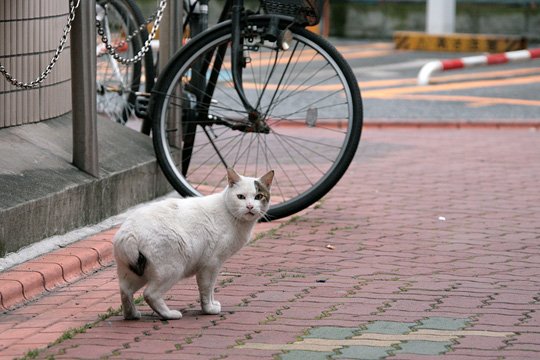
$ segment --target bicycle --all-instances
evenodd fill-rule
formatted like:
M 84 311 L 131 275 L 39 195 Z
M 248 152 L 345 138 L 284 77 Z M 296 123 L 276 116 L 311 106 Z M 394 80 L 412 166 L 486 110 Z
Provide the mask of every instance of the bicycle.
M 147 115 L 148 105 L 147 97 L 138 95 L 150 93 L 155 82 L 155 78 L 158 71 L 158 61 L 151 50 L 141 51 L 149 37 L 148 28 L 163 9 L 161 3 L 149 18 L 145 19 L 141 9 L 134 0 L 96 0 L 97 39 L 96 44 L 97 69 L 96 78 L 97 100 L 97 111 L 102 115 L 122 125 L 126 125 L 129 119 L 143 119 L 142 124 L 139 128 L 142 133 L 149 135 L 151 130 L 151 121 Z M 198 0 L 183 0 L 183 25 L 184 41 L 194 28 L 193 34 L 202 32 L 201 13 Z M 144 55 L 139 59 L 135 59 L 140 52 Z
M 278 172 L 273 187 L 273 203 L 264 220 L 272 220 L 293 214 L 313 204 L 326 194 L 342 177 L 353 158 L 360 140 L 363 118 L 360 91 L 352 70 L 336 49 L 323 38 L 304 28 L 319 21 L 320 7 L 310 0 L 261 0 L 261 8 L 256 12 L 245 10 L 243 0 L 227 0 L 217 25 L 193 37 L 170 61 L 159 77 L 150 97 L 153 142 L 159 165 L 171 185 L 183 196 L 199 196 L 215 192 L 226 186 L 225 167 L 233 167 L 245 175 L 254 176 L 272 168 Z M 207 7 L 207 0 L 202 0 L 199 5 Z
M 148 37 L 147 24 L 151 22 L 156 15 L 146 20 L 137 4 L 132 0 L 96 0 L 97 39 L 96 43 L 97 71 L 96 81 L 97 97 L 97 112 L 110 119 L 124 125 L 137 114 L 136 102 L 138 93 L 151 90 L 155 80 L 154 61 L 152 51 L 140 51 L 145 47 L 145 42 Z M 149 120 L 142 121 L 141 132 L 149 135 L 151 127 Z M 140 57 L 139 61 L 122 62 L 120 58 L 134 59 L 138 54 Z

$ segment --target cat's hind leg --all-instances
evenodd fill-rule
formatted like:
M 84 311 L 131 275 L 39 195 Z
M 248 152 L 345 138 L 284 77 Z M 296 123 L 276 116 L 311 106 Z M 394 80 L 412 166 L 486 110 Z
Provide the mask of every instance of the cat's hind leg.
M 161 319 L 166 320 L 173 320 L 182 318 L 182 314 L 180 311 L 174 310 L 169 309 L 164 300 L 163 296 L 178 280 L 174 278 L 164 279 L 160 279 L 158 278 L 156 279 L 149 280 L 148 284 L 144 291 L 144 298 L 147 303 L 157 314 Z
M 144 286 L 146 281 L 142 278 L 132 272 L 131 270 L 119 263 L 118 266 L 118 273 L 120 292 L 122 307 L 123 315 L 126 320 L 136 320 L 140 319 L 141 315 L 137 309 L 133 299 L 134 293 Z
M 219 271 L 219 267 L 207 267 L 200 270 L 199 271 L 196 276 L 197 282 L 199 288 L 201 304 L 202 309 L 205 314 L 214 315 L 218 315 L 221 311 L 221 304 L 214 299 L 214 288 Z

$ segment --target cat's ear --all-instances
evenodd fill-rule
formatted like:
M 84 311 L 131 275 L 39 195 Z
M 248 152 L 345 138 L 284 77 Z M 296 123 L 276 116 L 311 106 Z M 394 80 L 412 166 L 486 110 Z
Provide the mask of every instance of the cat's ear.
M 264 184 L 269 190 L 271 187 L 274 175 L 274 170 L 270 170 L 269 172 L 264 175 L 259 179 L 263 185 Z
M 227 168 L 227 174 L 229 187 L 231 187 L 235 184 L 239 182 L 241 179 L 240 175 L 233 169 L 231 168 Z

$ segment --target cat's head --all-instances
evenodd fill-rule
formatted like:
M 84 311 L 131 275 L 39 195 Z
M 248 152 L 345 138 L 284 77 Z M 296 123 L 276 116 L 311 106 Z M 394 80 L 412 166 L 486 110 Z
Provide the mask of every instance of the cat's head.
M 255 221 L 264 216 L 270 204 L 270 190 L 275 172 L 272 170 L 259 178 L 248 177 L 239 175 L 234 169 L 227 169 L 228 186 L 225 191 L 226 206 L 236 219 L 247 221 Z

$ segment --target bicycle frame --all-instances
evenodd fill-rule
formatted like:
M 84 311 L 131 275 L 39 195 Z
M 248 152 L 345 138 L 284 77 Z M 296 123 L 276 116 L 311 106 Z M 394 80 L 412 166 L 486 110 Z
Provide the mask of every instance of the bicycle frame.
M 223 45 L 217 51 L 217 56 L 215 56 L 218 60 L 214 62 L 210 77 L 208 80 L 197 74 L 205 74 L 215 54 L 209 53 L 206 59 L 199 63 L 193 65 L 195 69 L 190 84 L 194 89 L 205 89 L 200 93 L 204 94 L 203 98 L 199 99 L 197 108 L 198 118 L 198 122 L 188 122 L 185 129 L 187 133 L 193 132 L 198 123 L 203 123 L 208 122 L 208 111 L 223 62 L 224 55 L 227 49 L 227 45 Z M 241 19 L 243 11 L 243 0 L 227 0 L 225 3 L 219 18 L 218 22 L 222 22 L 227 20 L 232 11 L 233 33 L 233 42 L 232 46 L 233 52 L 232 66 L 233 70 L 233 80 L 235 88 L 246 110 L 251 114 L 254 110 L 244 94 L 241 77 L 241 71 L 242 47 L 240 43 L 241 25 Z M 199 9 L 195 14 L 197 21 L 192 22 L 197 25 L 191 28 L 192 36 L 196 35 L 205 30 L 208 24 L 208 14 L 206 10 L 208 7 L 208 0 L 200 0 Z M 184 137 L 184 141 L 182 163 L 182 171 L 185 175 L 189 167 L 194 139 L 194 137 Z M 190 12 L 188 18 L 194 15 Z M 224 163 L 224 158 L 220 160 Z
M 219 123 L 240 131 L 267 133 L 271 131 L 265 121 L 266 114 L 262 114 L 256 107 L 252 105 L 245 95 L 242 78 L 242 73 L 244 66 L 244 48 L 242 32 L 247 13 L 244 8 L 244 0 L 226 0 L 218 21 L 223 22 L 229 19 L 232 23 L 231 42 L 231 70 L 234 87 L 245 110 L 248 115 L 247 122 L 236 123 L 209 116 L 209 111 L 214 92 L 227 50 L 228 44 L 221 45 L 216 51 L 207 54 L 206 58 L 192 65 L 193 71 L 189 86 L 195 93 L 203 94 L 201 98 L 197 97 L 196 118 L 188 119 L 184 122 L 185 133 L 195 133 L 196 125 L 202 125 L 203 129 L 211 143 L 215 147 L 210 135 L 204 125 L 208 124 Z M 191 31 L 192 37 L 205 30 L 208 23 L 207 5 L 209 0 L 199 0 L 199 6 L 191 8 L 187 18 L 195 17 Z M 182 173 L 186 176 L 190 163 L 195 136 L 184 136 L 182 154 Z M 277 41 L 279 20 L 283 16 L 271 15 L 269 24 L 271 29 L 263 36 Z M 202 74 L 206 74 L 209 68 L 212 63 L 212 68 L 208 80 Z M 220 157 L 220 161 L 227 167 L 224 159 Z M 294 23 L 294 19 L 290 18 L 291 24 Z
M 254 121 L 260 115 L 256 109 L 250 104 L 244 93 L 242 82 L 242 73 L 241 69 L 243 65 L 242 57 L 243 55 L 243 50 L 241 42 L 241 30 L 243 11 L 244 11 L 243 4 L 244 4 L 243 0 L 232 0 L 231 19 L 233 25 L 232 30 L 232 59 L 231 61 L 232 75 L 235 88 L 249 116 L 250 120 Z
M 220 15 L 218 22 L 223 22 L 229 18 L 229 12 L 231 15 L 232 28 L 231 41 L 232 39 L 231 49 L 232 57 L 231 62 L 232 76 L 235 89 L 247 113 L 250 122 L 255 123 L 260 121 L 262 114 L 250 103 L 245 94 L 243 87 L 242 75 L 243 61 L 243 46 L 241 32 L 245 15 L 244 4 L 244 0 L 227 0 Z M 210 79 L 206 84 L 205 96 L 199 109 L 206 117 L 208 113 L 203 110 L 208 109 L 213 93 L 213 85 L 217 79 L 220 70 L 222 65 L 222 61 L 215 61 Z M 208 69 L 208 65 L 213 54 L 209 54 L 209 56 L 200 68 L 204 74 Z M 218 59 L 222 59 L 227 47 L 224 46 L 218 50 Z M 208 24 L 207 15 L 201 17 L 203 24 Z M 194 84 L 198 89 L 203 84 L 199 79 Z M 207 8 L 208 0 L 203 0 L 199 3 Z M 199 30 L 205 31 L 205 27 L 199 27 L 195 33 L 197 35 Z M 277 28 L 277 21 L 274 22 Z M 276 21 L 279 18 L 275 16 Z

